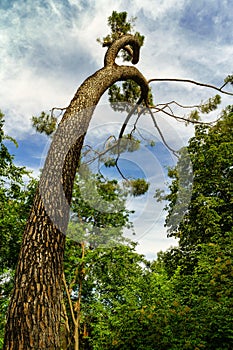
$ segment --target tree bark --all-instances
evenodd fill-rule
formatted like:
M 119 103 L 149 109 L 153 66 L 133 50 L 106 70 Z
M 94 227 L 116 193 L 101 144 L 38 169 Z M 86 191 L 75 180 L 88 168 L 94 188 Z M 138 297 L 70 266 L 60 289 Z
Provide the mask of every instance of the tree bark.
M 130 35 L 126 35 L 117 40 L 109 47 L 105 56 L 104 67 L 85 80 L 76 93 L 65 113 L 52 141 L 41 177 L 38 188 L 24 234 L 16 272 L 15 283 L 9 308 L 5 333 L 4 350 L 24 350 L 31 349 L 38 350 L 42 349 L 51 350 L 60 349 L 59 331 L 62 301 L 62 289 L 63 257 L 65 241 L 65 235 L 69 217 L 69 211 L 75 174 L 79 163 L 81 150 L 86 132 L 94 110 L 103 93 L 115 82 L 130 79 L 141 85 L 142 99 L 147 99 L 148 85 L 143 75 L 134 66 L 119 66 L 115 63 L 115 59 L 120 49 L 127 45 L 131 46 L 133 50 L 133 64 L 137 63 L 139 58 L 139 45 L 136 39 Z

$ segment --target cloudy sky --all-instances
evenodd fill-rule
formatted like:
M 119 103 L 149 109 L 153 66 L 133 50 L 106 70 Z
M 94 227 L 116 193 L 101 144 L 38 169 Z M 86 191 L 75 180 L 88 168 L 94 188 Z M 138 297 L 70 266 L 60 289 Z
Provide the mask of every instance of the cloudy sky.
M 107 18 L 114 11 L 127 11 L 129 17 L 137 17 L 136 29 L 146 37 L 142 51 L 138 68 L 148 80 L 154 78 L 174 78 L 191 79 L 220 86 L 227 75 L 232 73 L 233 41 L 232 16 L 233 4 L 231 0 L 131 0 L 127 1 L 115 0 L 86 0 L 0 0 L 0 7 L 0 61 L 0 77 L 1 81 L 0 96 L 0 108 L 5 115 L 5 128 L 7 133 L 19 141 L 19 149 L 11 148 L 16 157 L 17 164 L 25 165 L 37 174 L 41 166 L 49 144 L 46 138 L 35 133 L 31 126 L 31 116 L 40 114 L 41 110 L 48 111 L 53 107 L 64 107 L 68 105 L 78 87 L 85 78 L 103 66 L 104 49 L 96 42 L 96 38 L 105 36 L 109 31 L 107 25 Z M 175 242 L 166 238 L 166 233 L 163 227 L 164 214 L 161 207 L 152 198 L 156 187 L 164 186 L 166 179 L 165 167 L 174 163 L 174 157 L 161 145 L 159 137 L 150 121 L 145 118 L 139 124 L 147 136 L 156 140 L 156 147 L 152 150 L 144 144 L 139 155 L 125 155 L 126 160 L 138 168 L 151 183 L 149 194 L 134 201 L 130 198 L 129 206 L 137 209 L 134 219 L 139 247 L 139 251 L 145 253 L 151 259 L 160 250 L 168 247 Z M 184 104 L 196 104 L 214 95 L 212 91 L 188 84 L 162 83 L 151 83 L 155 103 L 163 103 L 174 100 Z M 108 135 L 118 130 L 126 115 L 112 114 L 107 103 L 107 95 L 103 95 L 90 127 L 89 139 L 96 147 L 99 143 L 98 135 Z M 157 116 L 161 128 L 170 146 L 177 149 L 184 145 L 194 132 L 192 127 L 187 128 L 166 116 Z M 222 96 L 223 106 L 230 102 L 229 98 Z M 209 118 L 218 117 L 219 112 Z

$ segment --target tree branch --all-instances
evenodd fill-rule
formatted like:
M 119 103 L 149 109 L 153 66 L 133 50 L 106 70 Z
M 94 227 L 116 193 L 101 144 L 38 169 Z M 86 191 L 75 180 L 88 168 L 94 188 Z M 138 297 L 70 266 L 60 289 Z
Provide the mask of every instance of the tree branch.
M 179 121 L 183 121 L 189 123 L 196 124 L 207 125 L 214 124 L 218 119 L 211 122 L 204 122 L 196 120 L 191 120 L 187 118 L 175 115 L 172 111 L 172 113 L 167 112 L 164 108 L 157 108 L 157 106 L 151 106 L 150 109 L 156 109 L 156 111 L 155 113 L 161 112 Z
M 157 130 L 165 146 L 178 158 L 177 152 L 167 144 L 167 143 L 160 128 L 159 128 L 158 124 L 155 119 L 153 114 L 150 108 L 147 107 L 148 110 L 150 114 L 155 127 Z
M 219 88 L 213 85 L 201 83 L 193 80 L 187 79 L 165 78 L 160 78 L 162 79 L 157 78 L 148 80 L 148 84 L 152 83 L 150 82 L 177 82 L 188 83 L 204 87 L 216 90 L 221 93 L 228 95 L 233 96 L 233 93 L 228 92 L 221 89 L 227 84 L 225 84 Z
M 170 107 L 169 106 L 173 104 L 174 104 L 181 108 L 186 109 L 191 109 L 198 108 L 201 106 L 199 105 L 183 105 L 179 103 L 174 100 L 166 103 L 157 104 L 156 107 L 160 106 L 164 106 L 164 108 L 168 107 L 170 110 Z M 154 108 L 156 106 L 150 106 L 150 108 Z
M 109 66 L 114 64 L 118 53 L 121 49 L 126 49 L 132 56 L 132 63 L 134 64 L 138 63 L 139 59 L 139 55 L 140 45 L 137 39 L 132 35 L 125 35 L 113 42 L 108 49 L 105 56 L 104 63 L 104 67 Z M 129 48 L 128 46 L 129 44 L 132 48 L 132 52 L 131 49 L 129 52 Z

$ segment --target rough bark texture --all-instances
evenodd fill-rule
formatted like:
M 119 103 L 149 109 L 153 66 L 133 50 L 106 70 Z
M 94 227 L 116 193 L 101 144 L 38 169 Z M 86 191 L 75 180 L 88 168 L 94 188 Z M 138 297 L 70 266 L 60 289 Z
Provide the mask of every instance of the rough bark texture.
M 113 84 L 118 81 L 132 79 L 140 85 L 143 99 L 147 99 L 148 85 L 146 80 L 140 72 L 133 66 L 119 66 L 115 64 L 115 59 L 120 49 L 127 45 L 132 47 L 134 54 L 132 62 L 137 64 L 139 57 L 139 46 L 137 40 L 130 35 L 126 35 L 114 42 L 109 48 L 105 56 L 104 67 L 88 78 L 79 88 L 65 113 L 52 142 L 41 177 L 40 183 L 28 221 L 24 235 L 17 268 L 14 288 L 8 314 L 5 336 L 4 350 L 51 349 L 60 349 L 59 336 L 60 317 L 61 313 L 63 260 L 65 236 L 69 215 L 69 206 L 71 201 L 74 179 L 78 164 L 85 134 L 95 107 L 103 93 Z

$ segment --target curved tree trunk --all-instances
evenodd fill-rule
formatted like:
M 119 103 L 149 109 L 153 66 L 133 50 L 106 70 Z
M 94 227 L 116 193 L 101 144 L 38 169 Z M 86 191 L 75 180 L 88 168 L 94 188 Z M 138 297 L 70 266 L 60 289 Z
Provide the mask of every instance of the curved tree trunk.
M 133 66 L 119 66 L 115 64 L 115 59 L 120 49 L 127 45 L 131 46 L 133 50 L 133 63 L 137 63 L 139 56 L 139 46 L 137 41 L 133 36 L 127 35 L 117 40 L 109 47 L 105 57 L 104 67 L 84 81 L 76 93 L 65 113 L 54 136 L 45 164 L 32 209 L 25 230 L 16 273 L 15 284 L 9 308 L 5 335 L 4 350 L 51 349 L 60 349 L 59 338 L 59 331 L 61 310 L 62 288 L 63 258 L 65 239 L 65 234 L 69 217 L 69 211 L 75 174 L 78 166 L 83 140 L 96 105 L 104 92 L 113 84 L 118 81 L 131 79 L 140 85 L 142 93 L 142 99 L 147 99 L 148 89 L 147 81 L 139 71 Z

